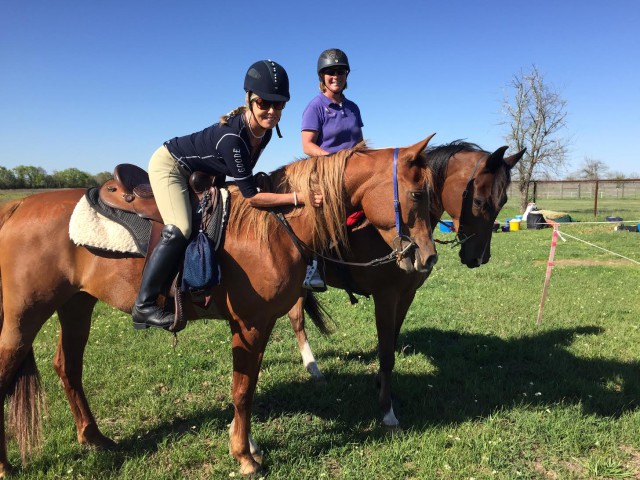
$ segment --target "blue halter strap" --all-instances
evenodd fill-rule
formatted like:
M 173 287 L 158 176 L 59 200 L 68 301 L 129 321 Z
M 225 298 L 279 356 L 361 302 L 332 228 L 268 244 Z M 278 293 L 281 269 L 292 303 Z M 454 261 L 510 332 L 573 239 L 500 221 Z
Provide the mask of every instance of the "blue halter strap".
M 398 190 L 397 173 L 397 163 L 399 148 L 395 148 L 393 156 L 393 175 L 394 197 L 394 204 L 395 216 L 396 230 L 399 237 L 401 235 L 400 226 L 400 206 Z

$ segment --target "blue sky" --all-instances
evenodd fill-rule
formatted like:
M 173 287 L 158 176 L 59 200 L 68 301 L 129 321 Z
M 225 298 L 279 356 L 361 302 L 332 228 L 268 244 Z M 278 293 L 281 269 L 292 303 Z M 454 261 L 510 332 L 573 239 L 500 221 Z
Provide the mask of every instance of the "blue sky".
M 0 18 L 0 165 L 10 168 L 20 165 L 42 166 L 48 173 L 74 167 L 93 174 L 112 170 L 117 163 L 130 162 L 146 168 L 150 155 L 164 140 L 196 131 L 216 122 L 220 115 L 243 103 L 243 78 L 250 63 L 268 57 L 282 64 L 290 74 L 292 99 L 284 110 L 281 123 L 284 139 L 272 138 L 256 169 L 267 172 L 301 157 L 300 122 L 303 108 L 318 91 L 315 67 L 319 53 L 326 48 L 342 48 L 349 56 L 352 69 L 346 94 L 360 106 L 365 124 L 364 134 L 373 147 L 405 146 L 436 132 L 435 144 L 463 138 L 491 151 L 504 144 L 505 127 L 500 125 L 502 100 L 512 76 L 535 66 L 568 103 L 569 171 L 576 169 L 586 156 L 603 161 L 614 171 L 640 174 L 640 156 L 635 152 L 640 133 L 640 2 L 636 0 L 592 1 L 419 1 L 265 2 L 163 1 L 51 1 L 7 0 Z

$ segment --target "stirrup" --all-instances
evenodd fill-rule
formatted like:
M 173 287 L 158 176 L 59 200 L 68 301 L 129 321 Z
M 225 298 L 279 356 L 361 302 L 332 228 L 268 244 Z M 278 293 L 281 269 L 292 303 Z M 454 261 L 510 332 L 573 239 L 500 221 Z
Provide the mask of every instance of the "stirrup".
M 303 288 L 316 292 L 323 292 L 327 290 L 326 285 L 318 269 L 318 264 L 317 259 L 318 258 L 314 257 L 311 264 L 307 266 L 305 278 L 303 284 Z

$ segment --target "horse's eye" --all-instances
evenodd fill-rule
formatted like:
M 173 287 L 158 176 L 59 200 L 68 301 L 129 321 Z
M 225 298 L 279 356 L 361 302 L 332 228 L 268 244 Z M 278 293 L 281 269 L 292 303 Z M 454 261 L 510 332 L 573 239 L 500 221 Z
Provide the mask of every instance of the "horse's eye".
M 415 192 L 411 192 L 410 194 L 413 199 L 417 201 L 421 200 L 424 196 L 424 192 L 420 191 L 413 191 Z
M 473 203 L 476 208 L 480 209 L 482 208 L 484 203 L 482 199 L 476 198 L 474 198 Z

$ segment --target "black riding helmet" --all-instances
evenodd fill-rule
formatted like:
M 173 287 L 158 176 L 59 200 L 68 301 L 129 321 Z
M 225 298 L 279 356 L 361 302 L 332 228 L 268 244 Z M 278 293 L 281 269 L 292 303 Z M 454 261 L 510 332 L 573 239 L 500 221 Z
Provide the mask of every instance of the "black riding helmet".
M 285 69 L 277 63 L 271 60 L 262 60 L 252 64 L 245 75 L 244 88 L 248 95 L 248 99 L 254 93 L 264 100 L 274 102 L 278 102 L 282 101 L 286 102 L 290 100 L 289 87 L 289 80 Z M 276 131 L 279 138 L 283 138 L 278 124 L 276 124 Z M 250 109 L 253 115 L 253 106 L 251 103 Z
M 348 75 L 350 69 L 349 62 L 346 54 L 342 50 L 338 49 L 327 49 L 321 53 L 318 59 L 317 66 L 317 72 L 320 78 L 322 79 L 321 71 L 328 68 L 342 67 L 346 69 Z
M 277 63 L 271 60 L 262 60 L 251 65 L 246 74 L 244 84 L 244 90 L 248 93 L 254 93 L 264 100 L 271 101 L 284 101 L 286 102 L 290 100 L 289 87 L 289 81 L 287 73 L 283 67 Z

